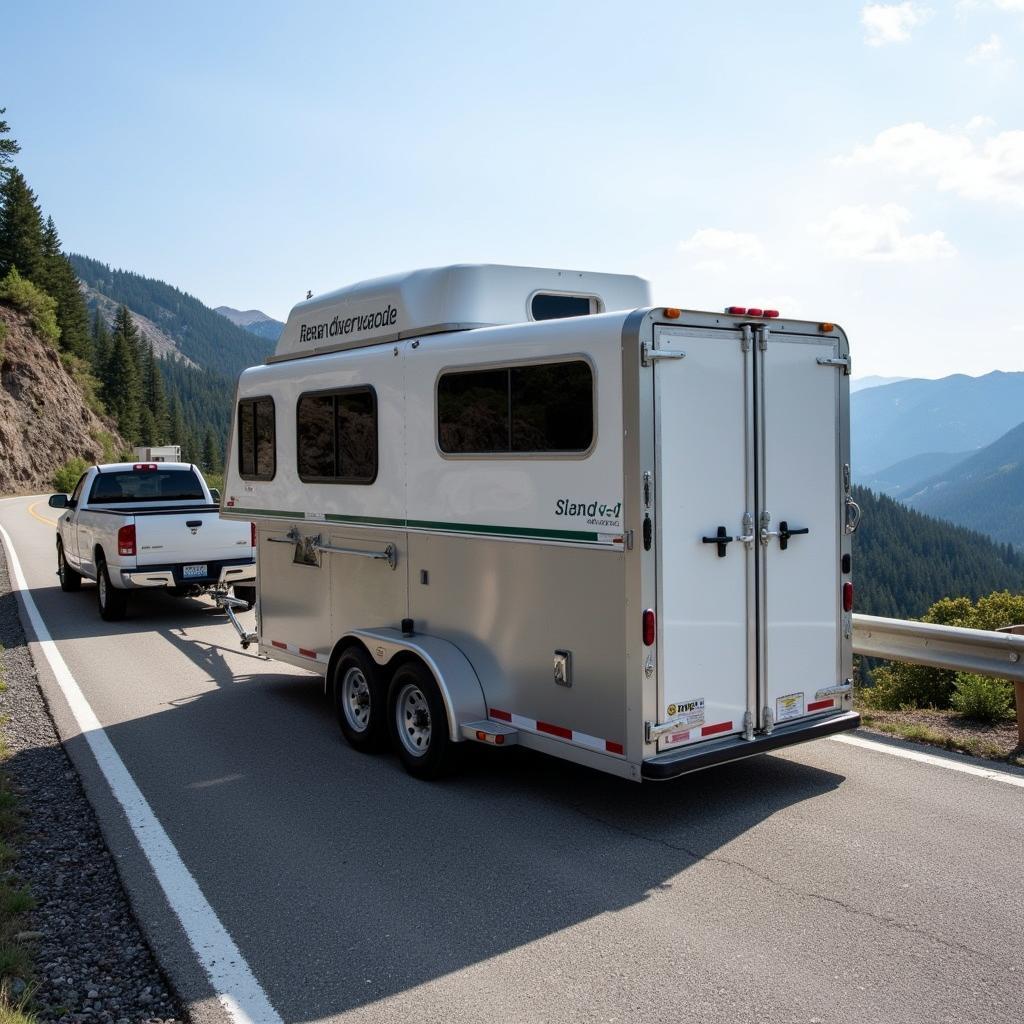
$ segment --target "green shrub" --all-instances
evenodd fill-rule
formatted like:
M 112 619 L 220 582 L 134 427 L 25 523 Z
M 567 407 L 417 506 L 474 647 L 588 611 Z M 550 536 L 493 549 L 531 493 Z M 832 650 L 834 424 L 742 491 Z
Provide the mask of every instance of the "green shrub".
M 106 410 L 99 396 L 100 383 L 94 375 L 88 362 L 69 352 L 63 352 L 60 357 L 63 365 L 81 389 L 86 406 L 99 416 L 105 415 Z
M 1012 716 L 1014 701 L 1013 685 L 1005 680 L 963 673 L 958 675 L 955 684 L 955 690 L 951 697 L 951 704 L 954 709 L 966 717 L 980 721 L 992 723 Z
M 948 708 L 954 688 L 955 674 L 950 671 L 903 663 L 894 663 L 875 669 L 873 673 L 874 685 L 863 691 L 862 700 L 869 706 L 882 710 L 897 711 L 904 707 L 925 707 Z
M 109 431 L 97 430 L 92 433 L 92 438 L 102 447 L 102 463 L 109 463 L 121 461 L 120 456 L 114 436 Z
M 89 468 L 89 464 L 83 458 L 73 458 L 57 470 L 53 478 L 53 485 L 58 493 L 70 493 L 74 488 L 83 473 Z
M 0 283 L 0 300 L 5 300 L 28 315 L 35 331 L 56 346 L 60 337 L 60 329 L 57 323 L 56 314 L 57 305 L 55 300 L 27 279 L 21 277 L 16 268 L 12 267 L 8 274 Z

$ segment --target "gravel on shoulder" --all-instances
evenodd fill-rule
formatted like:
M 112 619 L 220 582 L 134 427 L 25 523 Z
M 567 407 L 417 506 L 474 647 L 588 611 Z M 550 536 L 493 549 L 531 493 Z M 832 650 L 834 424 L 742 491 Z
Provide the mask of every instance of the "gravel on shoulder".
M 20 620 L 16 595 L 12 592 L 5 555 L 0 544 L 0 652 L 7 688 L 0 696 L 0 715 L 6 716 L 5 736 L 11 755 L 3 767 L 20 801 L 23 824 L 13 871 L 31 890 L 38 906 L 27 914 L 26 941 L 33 945 L 36 974 L 31 986 L 32 1007 L 39 1021 L 66 1024 L 163 1024 L 186 1019 L 135 919 L 114 862 L 78 776 L 61 745 L 39 687 L 36 672 Z

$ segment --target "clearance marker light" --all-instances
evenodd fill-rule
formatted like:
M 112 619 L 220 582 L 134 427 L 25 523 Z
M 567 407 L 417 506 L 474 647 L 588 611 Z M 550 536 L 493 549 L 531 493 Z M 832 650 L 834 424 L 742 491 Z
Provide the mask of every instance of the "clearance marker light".
M 673 307 L 666 307 L 664 310 L 664 316 L 668 319 L 678 319 L 681 315 L 681 309 Z
M 763 314 L 763 310 L 760 308 L 747 308 L 747 315 L 754 317 L 761 317 Z
M 843 608 L 845 612 L 851 612 L 853 608 L 854 592 L 854 587 L 852 582 L 847 581 L 843 585 Z
M 747 308 L 740 306 L 730 306 L 725 309 L 725 313 L 732 315 L 747 315 Z
M 762 315 L 766 318 L 778 318 L 779 314 L 778 310 L 771 310 L 765 309 Z
M 255 548 L 257 545 L 257 530 L 255 522 L 251 522 L 251 546 Z
M 824 333 L 831 333 L 834 329 L 834 324 L 826 322 L 819 324 L 819 329 Z
M 154 471 L 158 468 L 156 463 L 151 463 L 145 464 L 139 463 L 141 464 L 133 464 L 133 471 Z
M 643 622 L 643 642 L 645 646 L 652 646 L 655 640 L 656 624 L 655 613 L 653 609 L 646 609 L 643 613 L 642 624 Z

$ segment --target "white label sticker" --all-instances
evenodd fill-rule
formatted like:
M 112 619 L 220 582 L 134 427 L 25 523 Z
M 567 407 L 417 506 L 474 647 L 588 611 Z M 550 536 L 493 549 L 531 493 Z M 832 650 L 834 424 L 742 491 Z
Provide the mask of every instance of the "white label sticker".
M 799 717 L 804 714 L 804 694 L 801 692 L 777 698 L 775 721 L 780 722 Z
M 675 725 L 688 730 L 704 724 L 705 720 L 705 700 L 701 698 L 678 704 L 670 704 L 667 708 L 668 717 Z

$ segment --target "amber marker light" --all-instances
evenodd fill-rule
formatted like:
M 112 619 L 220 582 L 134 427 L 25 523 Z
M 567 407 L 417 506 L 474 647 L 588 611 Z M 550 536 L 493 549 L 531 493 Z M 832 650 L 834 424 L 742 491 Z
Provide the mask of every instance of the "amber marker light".
M 664 310 L 664 317 L 668 319 L 678 319 L 681 315 L 681 308 L 667 307 Z
M 826 322 L 819 325 L 819 329 L 824 333 L 831 333 L 834 329 L 834 324 Z

